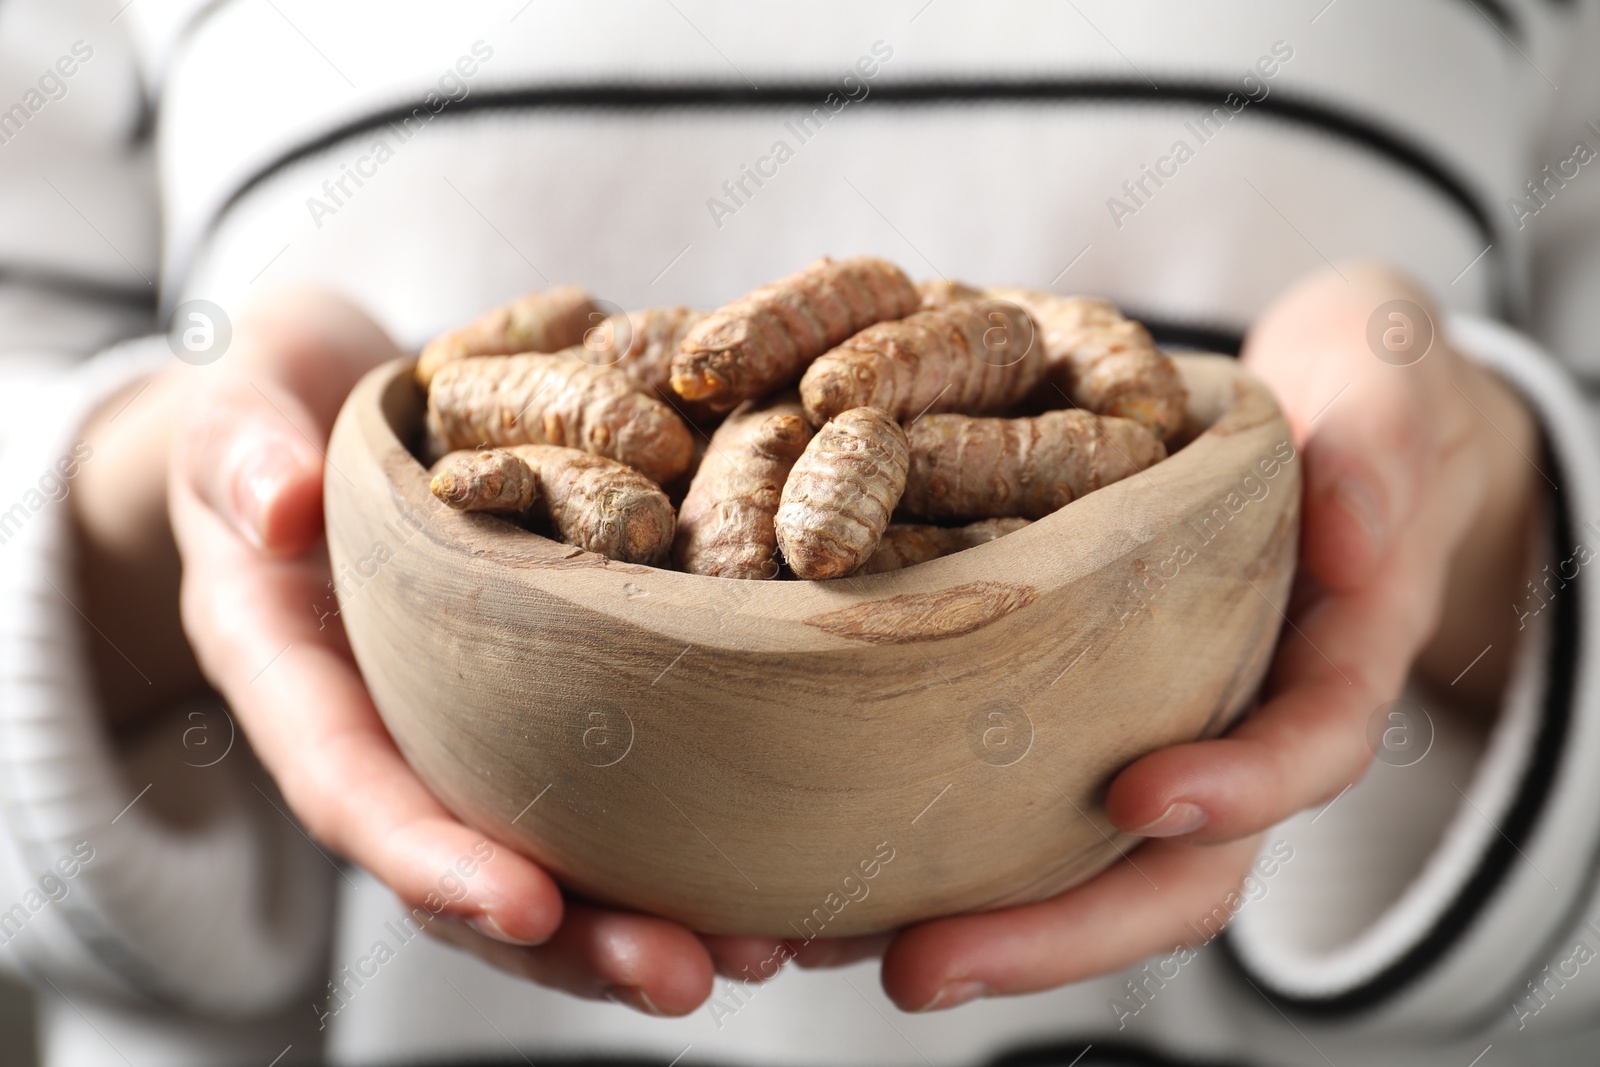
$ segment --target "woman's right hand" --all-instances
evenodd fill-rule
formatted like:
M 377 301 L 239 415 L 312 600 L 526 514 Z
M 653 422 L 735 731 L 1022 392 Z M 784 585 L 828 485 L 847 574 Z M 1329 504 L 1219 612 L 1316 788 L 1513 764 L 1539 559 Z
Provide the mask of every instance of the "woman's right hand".
M 439 912 L 429 931 L 512 973 L 579 996 L 614 999 L 653 1014 L 680 1015 L 694 1010 L 710 994 L 714 968 L 732 974 L 773 954 L 777 941 L 700 937 L 674 922 L 567 900 L 541 867 L 501 843 L 483 863 L 485 836 L 460 822 L 433 797 L 403 759 L 380 719 L 351 655 L 342 627 L 327 607 L 330 571 L 323 532 L 324 451 L 335 414 L 364 372 L 403 354 L 375 323 L 350 304 L 326 294 L 297 292 L 260 305 L 240 321 L 231 352 L 209 368 L 173 447 L 169 483 L 171 518 L 182 557 L 183 623 L 206 676 L 224 697 L 295 815 L 319 842 L 363 867 L 391 888 L 407 907 Z

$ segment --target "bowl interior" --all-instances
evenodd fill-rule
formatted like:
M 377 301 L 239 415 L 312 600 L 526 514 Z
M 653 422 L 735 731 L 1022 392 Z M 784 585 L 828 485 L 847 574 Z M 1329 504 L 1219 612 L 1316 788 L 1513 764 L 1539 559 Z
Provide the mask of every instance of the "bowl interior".
M 1152 489 L 1149 476 L 1137 476 L 1104 488 L 999 540 L 895 572 L 827 582 L 746 582 L 596 560 L 606 570 L 620 574 L 642 569 L 656 581 L 681 586 L 687 595 L 716 598 L 738 591 L 736 598 L 748 611 L 753 600 L 770 603 L 782 614 L 821 606 L 844 595 L 879 597 L 946 584 L 983 560 L 992 568 L 1019 549 L 1035 557 L 1070 524 L 1077 538 L 1084 523 L 1070 521 L 1093 502 L 1108 512 L 1113 499 Z M 1169 457 L 1150 470 L 1178 482 L 1186 468 L 1210 461 L 1207 457 L 1185 457 L 1189 444 L 1215 430 L 1226 436 L 1263 417 L 1259 403 L 1242 406 L 1236 375 L 1219 371 L 1238 366 L 1230 357 L 1212 355 L 1175 356 L 1185 374 L 1190 396 L 1186 423 L 1168 444 Z M 406 359 L 385 370 L 377 396 L 385 438 L 379 444 L 388 457 L 386 467 L 397 491 L 412 505 L 431 505 L 427 469 L 420 459 L 425 398 L 410 372 L 415 362 Z M 479 557 L 513 567 L 590 555 L 554 540 L 511 519 L 490 515 L 456 515 L 451 528 Z M 1079 562 L 1087 568 L 1138 539 L 1143 531 L 1109 522 L 1095 531 L 1103 551 L 1081 555 Z

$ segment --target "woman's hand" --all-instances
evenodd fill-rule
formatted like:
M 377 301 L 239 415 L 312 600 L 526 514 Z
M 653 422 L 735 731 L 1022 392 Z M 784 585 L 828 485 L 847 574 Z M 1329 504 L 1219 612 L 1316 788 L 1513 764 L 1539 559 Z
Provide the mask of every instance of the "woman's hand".
M 1529 527 L 1544 485 L 1535 419 L 1503 382 L 1449 350 L 1427 295 L 1406 278 L 1381 266 L 1350 265 L 1303 281 L 1275 303 L 1252 329 L 1242 358 L 1279 397 L 1306 465 L 1300 579 L 1260 706 L 1224 737 L 1155 751 L 1124 769 L 1110 786 L 1106 806 L 1114 824 L 1128 832 L 1159 839 L 1084 885 L 1042 903 L 925 923 L 899 933 L 885 954 L 883 981 L 890 996 L 906 1010 L 946 1008 L 981 995 L 1029 993 L 1092 977 L 1202 938 L 1199 924 L 1241 880 L 1256 850 L 1253 836 L 1307 807 L 1328 802 L 1361 776 L 1373 755 L 1365 738 L 1368 720 L 1417 669 L 1466 705 L 1491 703 L 1503 684 L 1515 638 L 1513 605 L 1525 562 Z
M 378 326 L 355 308 L 329 296 L 306 293 L 278 297 L 244 318 L 236 331 L 233 350 L 209 369 L 174 444 L 169 486 L 171 517 L 183 563 L 183 622 L 207 678 L 223 694 L 291 809 L 318 841 L 373 873 L 409 906 L 442 912 L 427 929 L 513 973 L 582 996 L 611 998 L 651 1013 L 683 1014 L 696 1008 L 710 992 L 714 967 L 770 957 L 774 943 L 698 936 L 666 920 L 566 901 L 548 874 L 509 847 L 497 846 L 482 864 L 484 836 L 462 824 L 436 801 L 403 760 L 373 706 L 329 603 L 330 569 L 322 532 L 324 450 L 335 414 L 353 385 L 366 370 L 403 354 Z

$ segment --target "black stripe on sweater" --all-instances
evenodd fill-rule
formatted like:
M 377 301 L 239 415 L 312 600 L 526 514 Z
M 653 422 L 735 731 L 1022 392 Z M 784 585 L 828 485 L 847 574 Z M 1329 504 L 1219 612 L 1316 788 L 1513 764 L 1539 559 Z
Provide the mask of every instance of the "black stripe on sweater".
M 987 1061 L 985 1067 L 1245 1067 L 1240 1061 L 1228 1060 L 1177 1058 L 1154 1049 L 1115 1041 L 1080 1039 L 1024 1046 Z M 540 1067 L 662 1067 L 658 1061 L 635 1056 L 608 1056 L 555 1058 L 538 1056 Z M 511 1067 L 525 1063 L 525 1059 L 442 1059 L 409 1063 L 407 1067 Z M 683 1067 L 703 1067 L 707 1060 L 683 1060 Z M 529 1048 L 530 1055 L 539 1056 L 537 1048 Z
M 1140 322 L 1147 328 L 1158 345 L 1165 349 L 1184 349 L 1238 357 L 1241 351 L 1244 339 L 1241 331 L 1230 327 L 1198 322 L 1169 319 L 1158 313 L 1146 314 L 1136 309 L 1126 308 L 1124 313 Z
M 1475 11 L 1509 41 L 1515 43 L 1525 37 L 1518 15 L 1507 5 L 1499 0 L 1458 0 L 1458 2 Z
M 430 121 L 492 111 L 582 110 L 627 113 L 694 110 L 720 111 L 820 105 L 834 87 L 825 83 L 770 85 L 761 89 L 721 83 L 536 86 L 474 93 L 431 114 Z M 888 83 L 873 87 L 868 98 L 881 107 L 943 107 L 967 105 L 1109 105 L 1170 108 L 1178 105 L 1220 107 L 1238 87 L 1225 82 L 1171 81 L 1158 87 L 1136 79 L 1030 79 L 1026 80 L 935 80 Z M 1373 118 L 1278 89 L 1237 114 L 1271 119 L 1316 132 L 1381 157 L 1400 170 L 1422 181 L 1467 218 L 1483 242 L 1500 249 L 1490 212 L 1459 174 L 1430 150 Z M 407 103 L 358 117 L 284 151 L 243 179 L 209 221 L 207 234 L 251 191 L 293 164 L 346 141 L 429 111 L 418 103 Z
M 0 286 L 13 286 L 45 290 L 69 297 L 99 303 L 119 305 L 138 310 L 153 311 L 158 303 L 154 287 L 123 286 L 45 267 L 8 264 L 0 263 Z
M 1085 1041 L 1052 1042 L 1023 1046 L 990 1060 L 987 1067 L 1245 1067 L 1241 1060 L 1179 1057 L 1149 1047 L 1113 1041 Z

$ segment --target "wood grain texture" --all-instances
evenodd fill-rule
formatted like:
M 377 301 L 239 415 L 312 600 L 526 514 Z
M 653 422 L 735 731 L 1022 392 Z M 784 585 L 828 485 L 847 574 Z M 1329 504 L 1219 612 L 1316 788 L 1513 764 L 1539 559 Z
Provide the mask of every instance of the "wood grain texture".
M 874 599 L 805 620 L 809 624 L 834 635 L 871 643 L 901 643 L 941 639 L 969 633 L 1037 599 L 1037 591 L 1033 587 L 978 580 L 929 593 L 912 593 Z
M 861 934 L 929 917 L 1041 899 L 1092 876 L 1137 842 L 1111 829 L 1100 802 L 1115 771 L 1153 748 L 1219 733 L 1252 701 L 1277 636 L 1296 557 L 1301 465 L 1268 391 L 1231 359 L 1180 357 L 1192 414 L 1173 457 L 994 542 L 901 571 L 823 583 L 734 581 L 617 563 L 531 534 L 495 517 L 452 512 L 429 495 L 425 470 L 403 446 L 421 424 L 422 400 L 403 361 L 374 370 L 354 391 L 333 432 L 325 505 L 344 623 L 357 659 L 392 735 L 423 779 L 463 820 L 540 861 L 565 883 L 594 898 L 665 915 L 704 931 L 801 937 Z

